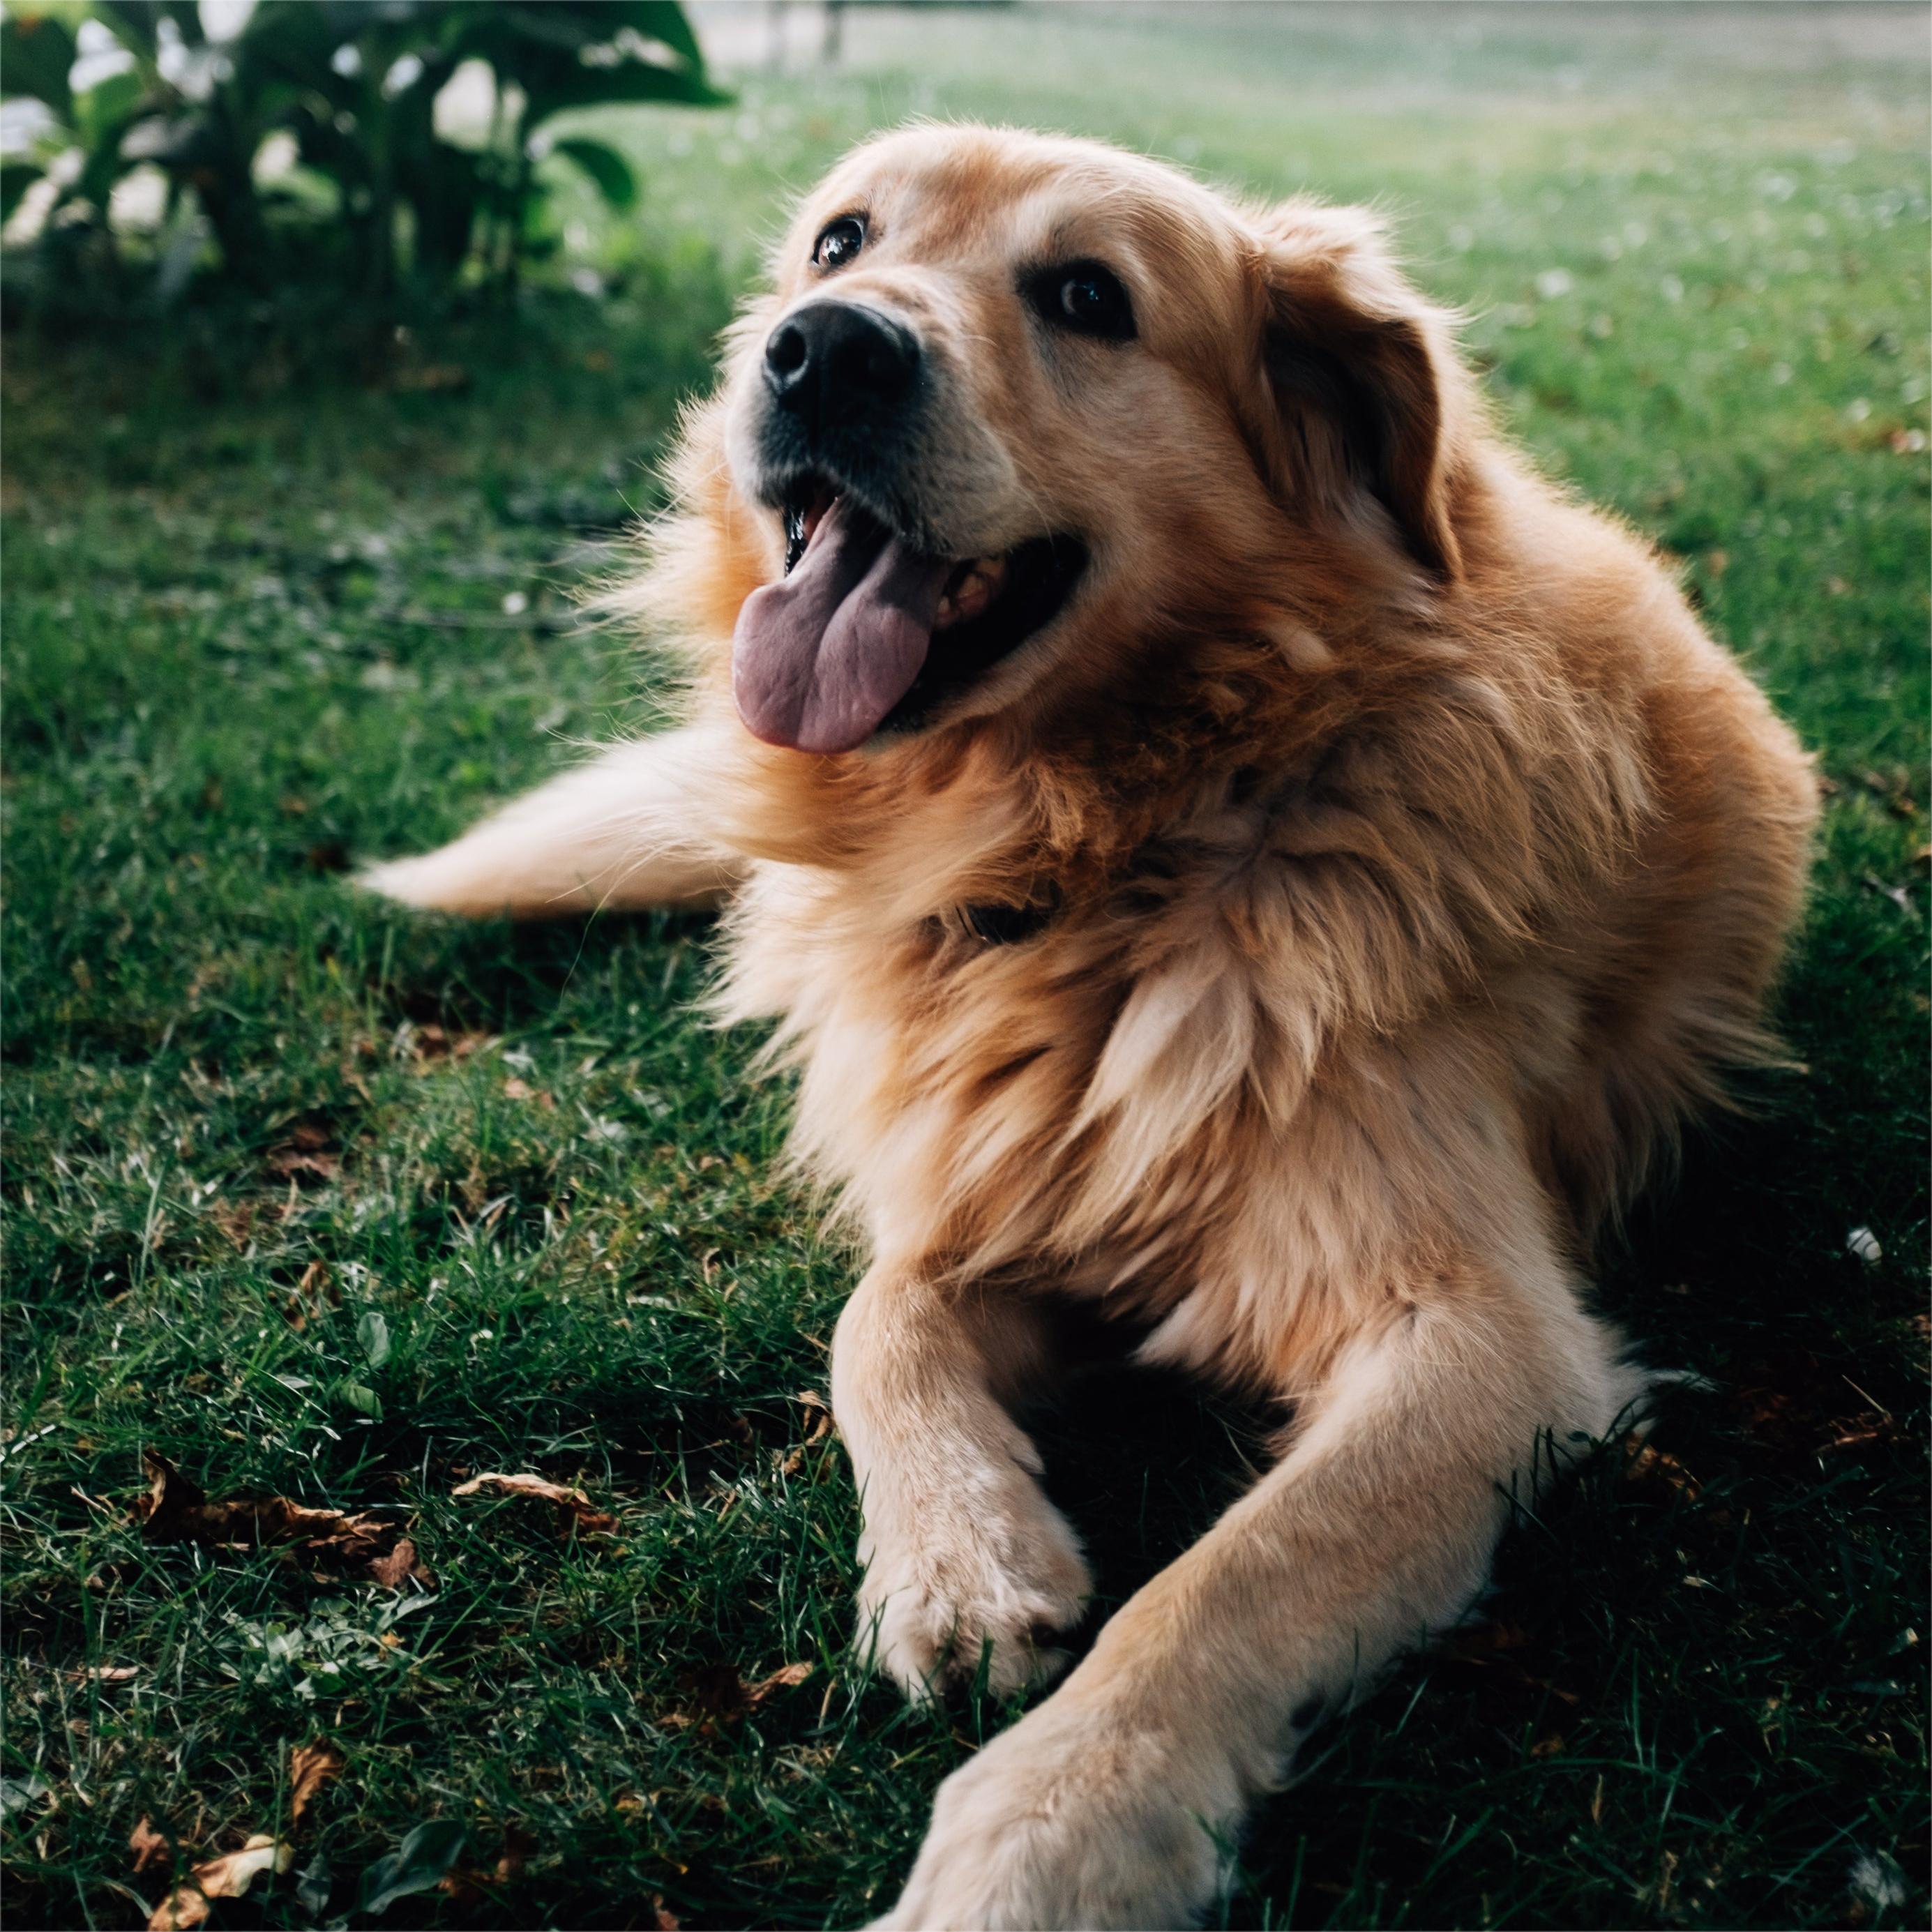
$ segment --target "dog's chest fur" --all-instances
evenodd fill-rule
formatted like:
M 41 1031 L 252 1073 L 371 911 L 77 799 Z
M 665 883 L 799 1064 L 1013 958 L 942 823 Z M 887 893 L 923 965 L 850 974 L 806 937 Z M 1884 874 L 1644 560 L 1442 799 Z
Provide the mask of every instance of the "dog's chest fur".
M 1289 857 L 1275 848 L 1286 812 L 1306 831 L 1312 812 L 1297 784 L 1252 785 L 1215 788 L 1165 834 L 1145 840 L 1108 879 L 1064 895 L 1045 880 L 994 901 L 954 895 L 930 912 L 872 874 L 773 863 L 756 868 L 729 916 L 726 1012 L 776 1019 L 772 1054 L 799 1073 L 794 1150 L 809 1175 L 834 1187 L 876 1256 L 940 1272 L 1096 1297 L 1108 1314 L 1152 1324 L 1205 1297 L 1217 1304 L 1208 1355 L 1177 1346 L 1196 1366 L 1245 1370 L 1320 1317 L 1329 1280 L 1344 1274 L 1349 1208 L 1322 1142 L 1330 1110 L 1302 1108 L 1311 1071 L 1280 970 Z

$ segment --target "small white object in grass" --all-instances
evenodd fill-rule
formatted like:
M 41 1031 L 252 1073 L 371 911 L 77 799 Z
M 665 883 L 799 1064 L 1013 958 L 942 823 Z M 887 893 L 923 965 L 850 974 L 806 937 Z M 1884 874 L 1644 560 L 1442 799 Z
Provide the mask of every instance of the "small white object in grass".
M 1850 1888 L 1855 1899 L 1876 1913 L 1894 1910 L 1905 1904 L 1910 1894 L 1904 1873 L 1896 1860 L 1885 1852 L 1861 1852 L 1854 1861 L 1850 1877 Z
M 506 615 L 517 616 L 524 614 L 528 608 L 528 598 L 524 592 L 518 590 L 508 592 L 502 599 L 502 608 Z
M 1852 1255 L 1868 1264 L 1875 1264 L 1882 1258 L 1883 1251 L 1880 1241 L 1869 1227 L 1862 1226 L 1851 1229 L 1846 1238 L 1846 1249 Z

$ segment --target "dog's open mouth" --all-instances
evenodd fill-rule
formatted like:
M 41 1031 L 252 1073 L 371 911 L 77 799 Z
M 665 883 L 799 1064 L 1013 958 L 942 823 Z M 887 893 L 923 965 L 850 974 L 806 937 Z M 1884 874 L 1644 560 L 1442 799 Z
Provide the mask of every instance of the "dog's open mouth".
M 788 494 L 786 577 L 748 598 L 735 628 L 733 664 L 734 698 L 747 728 L 769 743 L 826 754 L 854 750 L 882 730 L 907 729 L 922 722 L 944 698 L 964 688 L 1058 614 L 1087 562 L 1085 545 L 1070 536 L 1036 538 L 1000 555 L 952 559 L 922 552 L 822 480 L 808 478 Z

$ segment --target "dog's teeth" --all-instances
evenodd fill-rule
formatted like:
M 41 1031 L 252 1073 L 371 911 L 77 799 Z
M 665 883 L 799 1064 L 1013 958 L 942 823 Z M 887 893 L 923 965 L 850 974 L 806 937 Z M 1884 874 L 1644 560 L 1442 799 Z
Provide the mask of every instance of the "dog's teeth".
M 1000 556 L 974 560 L 956 588 L 941 600 L 939 622 L 944 623 L 963 621 L 978 616 L 990 605 L 1001 589 L 1006 572 L 1006 560 Z

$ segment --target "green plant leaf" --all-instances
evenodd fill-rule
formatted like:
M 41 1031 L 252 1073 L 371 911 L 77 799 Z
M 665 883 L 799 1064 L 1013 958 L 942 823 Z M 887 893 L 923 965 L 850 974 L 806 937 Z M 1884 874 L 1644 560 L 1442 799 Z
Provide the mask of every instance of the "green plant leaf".
M 0 165 L 0 224 L 10 219 L 27 192 L 43 176 L 44 170 L 34 163 L 12 160 Z
M 716 106 L 727 104 L 735 97 L 715 87 L 699 74 L 632 60 L 610 68 L 582 65 L 530 85 L 527 128 L 532 133 L 547 119 L 568 109 L 621 103 L 673 103 L 689 105 Z
M 74 121 L 84 145 L 93 148 L 110 130 L 124 132 L 130 116 L 146 97 L 146 87 L 139 72 L 130 68 L 107 76 L 74 98 Z
M 362 1874 L 359 1895 L 359 1910 L 368 1914 L 380 1914 L 397 1900 L 433 1889 L 454 1866 L 464 1843 L 465 1832 L 460 1823 L 452 1820 L 431 1820 L 416 1827 L 402 1841 L 398 1850 L 377 1860 Z
M 658 40 L 688 62 L 701 76 L 704 65 L 700 46 L 682 7 L 676 0 L 604 0 L 598 10 L 614 27 L 628 26 L 646 38 Z
M 386 1318 L 376 1310 L 364 1311 L 358 1321 L 356 1334 L 358 1344 L 371 1370 L 380 1369 L 388 1358 L 392 1342 Z
M 202 44 L 204 40 L 196 0 L 93 0 L 92 11 L 105 22 L 127 48 L 150 63 L 158 52 L 158 23 L 164 18 L 172 20 L 185 44 L 191 46 Z
M 94 0 L 94 11 L 130 50 L 152 61 L 158 52 L 158 25 L 161 11 L 148 0 Z
M 71 119 L 72 99 L 69 77 L 75 58 L 75 37 L 64 21 L 50 14 L 15 10 L 0 21 L 0 93 L 8 98 L 26 96 L 40 100 L 64 119 Z
M 381 1421 L 384 1413 L 381 1400 L 376 1392 L 365 1384 L 351 1380 L 346 1380 L 338 1385 L 336 1393 L 344 1405 L 374 1420 Z
M 362 1350 L 363 1358 L 371 1368 L 380 1368 L 388 1359 L 388 1323 L 376 1308 L 368 1308 L 356 1325 L 356 1343 Z
M 318 1851 L 308 1864 L 298 1875 L 294 1896 L 298 1906 L 311 1918 L 320 1918 L 327 1907 L 332 1887 L 332 1874 L 325 1854 Z
M 556 140 L 551 152 L 569 160 L 590 179 L 609 206 L 619 211 L 628 211 L 636 206 L 639 193 L 637 177 L 628 161 L 616 149 L 601 142 L 580 137 Z

